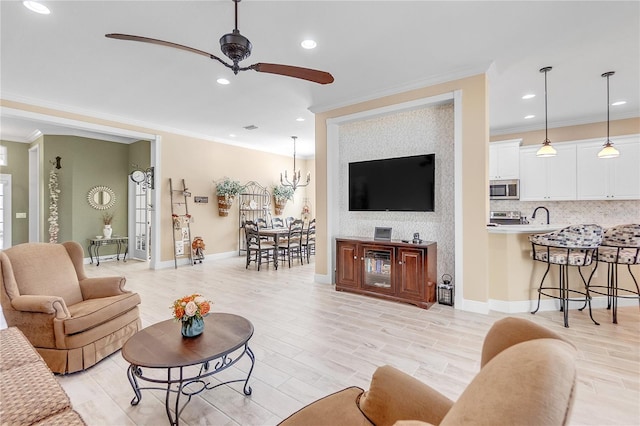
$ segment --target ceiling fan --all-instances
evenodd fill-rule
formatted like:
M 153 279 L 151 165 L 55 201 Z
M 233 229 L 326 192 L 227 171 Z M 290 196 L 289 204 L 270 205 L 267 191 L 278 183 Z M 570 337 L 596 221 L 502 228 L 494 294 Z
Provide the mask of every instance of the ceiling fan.
M 233 0 L 235 4 L 235 27 L 233 31 L 224 35 L 220 39 L 220 44 L 222 52 L 234 63 L 230 64 L 214 55 L 198 49 L 167 41 L 142 36 L 114 33 L 104 35 L 109 38 L 142 42 L 160 45 L 179 49 L 205 56 L 211 59 L 216 60 L 232 70 L 236 75 L 240 71 L 252 70 L 260 72 L 282 75 L 306 80 L 322 84 L 328 84 L 334 81 L 333 76 L 329 73 L 322 71 L 306 68 L 286 65 L 266 63 L 257 63 L 244 67 L 240 66 L 239 62 L 250 56 L 252 47 L 251 43 L 247 38 L 240 34 L 238 27 L 238 3 L 242 0 Z

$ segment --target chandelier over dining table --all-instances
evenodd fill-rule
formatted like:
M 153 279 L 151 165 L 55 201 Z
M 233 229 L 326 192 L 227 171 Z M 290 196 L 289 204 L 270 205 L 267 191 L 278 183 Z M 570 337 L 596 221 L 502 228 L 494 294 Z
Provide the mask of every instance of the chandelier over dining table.
M 293 140 L 294 144 L 293 163 L 293 172 L 292 179 L 293 180 L 289 181 L 286 169 L 284 172 L 284 179 L 282 172 L 280 175 L 280 182 L 282 186 L 291 187 L 295 191 L 299 187 L 306 187 L 310 182 L 310 172 L 307 173 L 306 178 L 306 182 L 302 184 L 300 170 L 296 170 L 296 142 L 297 136 L 291 136 Z

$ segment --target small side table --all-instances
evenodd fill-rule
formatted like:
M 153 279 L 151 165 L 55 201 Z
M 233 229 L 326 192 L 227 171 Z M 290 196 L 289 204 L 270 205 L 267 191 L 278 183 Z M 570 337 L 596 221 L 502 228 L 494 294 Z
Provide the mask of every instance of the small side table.
M 126 262 L 126 257 L 128 253 L 128 237 L 119 237 L 115 236 L 111 238 L 93 238 L 89 239 L 88 251 L 90 256 L 90 263 L 93 264 L 94 255 L 97 262 L 96 266 L 99 266 L 100 262 L 99 252 L 99 248 L 103 246 L 110 245 L 116 245 L 117 252 L 116 256 L 117 260 L 120 260 L 120 254 L 123 253 L 123 261 Z

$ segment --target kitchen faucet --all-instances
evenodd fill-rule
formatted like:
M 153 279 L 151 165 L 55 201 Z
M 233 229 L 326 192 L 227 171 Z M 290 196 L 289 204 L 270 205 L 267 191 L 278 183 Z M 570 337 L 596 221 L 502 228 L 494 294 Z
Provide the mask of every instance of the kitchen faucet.
M 549 224 L 550 224 L 549 211 L 546 207 L 542 206 L 539 206 L 535 208 L 531 216 L 531 219 L 533 219 L 536 217 L 536 213 L 538 209 L 542 209 L 546 211 L 546 223 Z

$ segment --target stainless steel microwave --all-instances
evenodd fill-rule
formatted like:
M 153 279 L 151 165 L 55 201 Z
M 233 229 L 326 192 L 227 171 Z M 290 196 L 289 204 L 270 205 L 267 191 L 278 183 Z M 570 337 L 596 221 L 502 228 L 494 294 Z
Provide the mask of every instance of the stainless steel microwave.
M 519 179 L 514 179 L 512 180 L 490 180 L 490 199 L 495 200 L 515 200 L 519 199 Z

